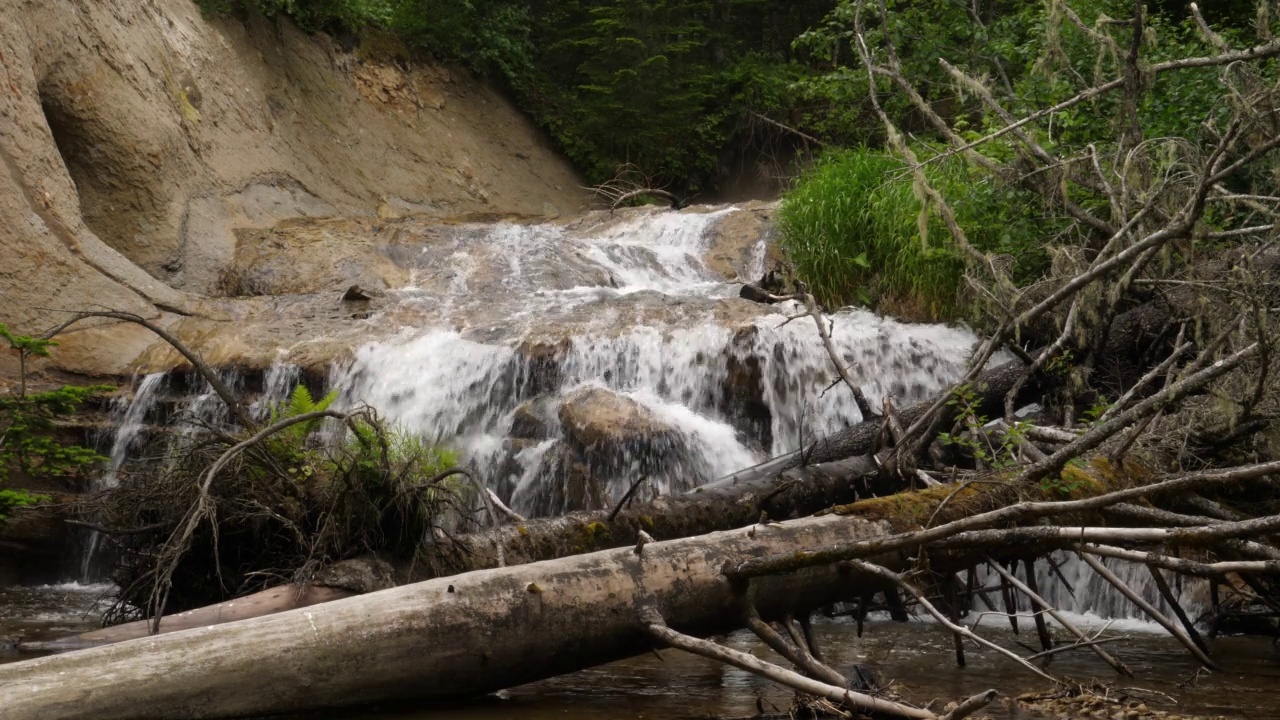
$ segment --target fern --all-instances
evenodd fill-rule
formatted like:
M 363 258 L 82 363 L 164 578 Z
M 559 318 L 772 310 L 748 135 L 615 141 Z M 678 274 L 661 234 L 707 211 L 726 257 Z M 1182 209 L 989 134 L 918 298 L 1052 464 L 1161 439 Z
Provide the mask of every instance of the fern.
M 317 401 L 305 385 L 298 384 L 290 395 L 288 402 L 274 408 L 271 415 L 272 422 L 298 417 L 310 413 L 326 411 L 336 400 L 339 394 L 335 388 Z M 318 428 L 323 419 L 317 418 L 304 422 L 296 423 L 281 431 L 277 436 L 278 442 L 273 443 L 273 450 L 286 455 L 291 450 L 295 451 L 303 446 L 307 437 Z

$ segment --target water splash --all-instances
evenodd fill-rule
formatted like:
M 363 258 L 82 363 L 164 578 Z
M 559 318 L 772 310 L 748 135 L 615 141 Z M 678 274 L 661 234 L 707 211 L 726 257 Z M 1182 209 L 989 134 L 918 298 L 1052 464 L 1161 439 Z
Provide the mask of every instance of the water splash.
M 1069 612 L 1116 620 L 1149 620 L 1145 613 L 1073 553 L 1059 552 L 1049 557 L 1058 567 L 1057 573 L 1051 568 L 1048 560 L 1039 562 L 1036 567 L 1037 579 L 1046 600 Z M 1172 609 L 1162 596 L 1150 572 L 1144 564 L 1109 558 L 1098 559 L 1129 588 L 1167 617 L 1173 618 Z M 1207 594 L 1207 580 L 1179 576 L 1162 571 L 1166 581 L 1191 619 L 1197 617 L 1204 611 Z M 1059 573 L 1069 583 L 1074 592 L 1058 577 Z
M 249 407 L 250 416 L 259 421 L 267 420 L 274 409 L 288 402 L 294 391 L 301 381 L 302 372 L 299 366 L 277 358 L 264 374 L 261 394 Z
M 1060 550 L 1034 564 L 1038 593 L 1080 629 L 1097 630 L 1105 626 L 1114 631 L 1166 632 L 1136 605 L 1073 553 Z M 1167 617 L 1174 618 L 1173 610 L 1161 594 L 1150 572 L 1145 565 L 1112 558 L 1098 559 L 1129 588 Z M 1177 576 L 1166 571 L 1160 571 L 1181 607 L 1193 621 L 1204 614 L 1207 604 L 1208 583 L 1203 579 Z M 1002 581 L 999 575 L 983 566 L 979 568 L 977 582 L 982 586 L 996 586 Z M 1020 614 L 1033 612 L 1032 604 L 1025 596 L 1015 593 Z M 1019 564 L 1018 577 L 1024 578 L 1025 569 Z

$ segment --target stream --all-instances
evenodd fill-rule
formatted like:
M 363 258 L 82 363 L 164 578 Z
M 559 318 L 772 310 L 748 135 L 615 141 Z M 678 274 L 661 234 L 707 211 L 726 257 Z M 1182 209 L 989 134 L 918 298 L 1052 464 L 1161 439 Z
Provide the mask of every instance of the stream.
M 811 319 L 793 302 L 762 306 L 736 297 L 743 281 L 755 281 L 771 269 L 768 231 L 727 243 L 725 227 L 743 209 L 723 207 L 674 212 L 650 210 L 590 216 L 565 224 L 463 224 L 390 248 L 387 254 L 412 271 L 412 283 L 369 323 L 385 330 L 331 369 L 329 383 L 343 408 L 368 403 L 404 431 L 451 447 L 506 503 L 529 517 L 611 506 L 643 476 L 641 498 L 676 493 L 791 450 L 862 419 L 847 388 L 831 385 L 834 372 Z M 752 716 L 758 695 L 785 709 L 790 694 L 741 672 L 670 650 L 509 690 L 504 698 L 429 713 L 431 718 L 682 718 Z M 991 653 L 970 649 L 968 668 L 955 667 L 951 638 L 931 622 L 872 622 L 864 639 L 846 619 L 818 623 L 822 643 L 838 667 L 870 662 L 913 699 L 958 698 L 992 686 L 1011 694 L 1046 688 Z M 958 378 L 977 337 L 965 327 L 906 324 L 851 307 L 828 317 L 833 343 L 874 406 L 890 395 L 899 407 L 925 399 Z M 1126 637 L 1114 646 L 1147 687 L 1168 693 L 1196 671 L 1183 649 L 1136 618 L 1136 608 L 1070 556 L 1036 569 L 1048 599 L 1099 627 L 1110 619 Z M 71 565 L 80 584 L 0 589 L 0 638 L 50 639 L 94 628 L 110 592 L 96 538 Z M 1179 712 L 1280 719 L 1280 666 L 1267 639 L 1219 638 L 1213 651 L 1228 668 L 1179 691 Z M 208 389 L 174 400 L 164 374 L 135 378 L 133 393 L 113 409 L 117 431 L 102 448 L 112 461 L 97 486 L 106 489 L 148 442 L 148 429 L 185 417 L 207 423 L 224 421 L 224 411 Z M 303 375 L 285 356 L 262 376 L 253 411 L 263 417 L 289 394 Z M 1051 671 L 1075 677 L 1113 679 L 1112 671 L 1086 651 L 1053 658 Z M 1145 569 L 1117 562 L 1108 564 L 1153 603 L 1163 605 Z M 425 718 L 423 711 L 389 710 L 376 714 L 345 710 L 341 718 Z M 1178 586 L 1191 615 L 1205 604 L 1203 585 Z M 764 655 L 753 636 L 737 634 L 730 644 Z M 996 641 L 1015 646 L 1007 626 L 993 628 L 983 625 Z M 181 428 L 165 441 L 179 445 L 191 436 Z M 0 663 L 19 659 L 0 650 Z

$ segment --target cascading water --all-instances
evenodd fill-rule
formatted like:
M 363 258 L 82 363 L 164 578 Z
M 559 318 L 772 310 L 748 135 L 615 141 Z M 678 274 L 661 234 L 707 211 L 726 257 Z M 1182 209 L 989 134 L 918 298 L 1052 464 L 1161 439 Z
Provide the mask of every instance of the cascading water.
M 373 322 L 402 328 L 392 339 L 361 346 L 350 363 L 332 370 L 330 384 L 341 391 L 340 405 L 369 404 L 405 431 L 453 446 L 502 499 L 527 516 L 612 506 L 642 477 L 642 494 L 675 493 L 797 448 L 808 438 L 829 434 L 861 419 L 850 392 L 839 384 L 812 322 L 796 302 L 764 306 L 737 298 L 741 281 L 761 277 L 766 269 L 767 237 L 753 238 L 733 276 L 714 264 L 718 227 L 736 208 L 705 212 L 638 212 L 623 218 L 599 215 L 567 225 L 506 223 L 452 227 L 448 233 L 388 247 L 386 252 L 414 269 L 417 285 L 396 293 L 397 302 Z M 828 316 L 832 339 L 850 374 L 875 404 L 888 395 L 901 406 L 932 396 L 960 375 L 976 337 L 967 330 L 939 325 L 907 325 L 855 308 Z M 1113 618 L 1139 617 L 1134 607 L 1072 557 L 1062 556 L 1058 568 L 1075 585 L 1073 595 L 1044 562 L 1037 567 L 1038 584 L 1051 601 L 1070 611 Z M 171 457 L 195 438 L 200 426 L 227 423 L 226 409 L 206 383 L 177 409 Z M 113 482 L 125 454 L 138 437 L 163 376 L 147 376 L 121 413 L 107 481 Z M 250 408 L 262 420 L 301 380 L 300 368 L 278 361 L 264 376 L 262 395 Z M 1156 606 L 1164 607 L 1144 567 L 1108 564 Z M 239 388 L 241 379 L 228 373 L 228 383 Z
M 110 419 L 115 431 L 107 466 L 102 474 L 91 482 L 91 491 L 98 491 L 117 487 L 120 469 L 131 450 L 136 448 L 145 437 L 147 420 L 161 394 L 165 373 L 147 374 L 139 381 L 131 396 L 117 399 L 113 405 Z M 80 567 L 80 582 L 93 582 L 102 578 L 102 573 L 96 563 L 101 540 L 100 533 L 90 530 L 85 540 Z
M 649 492 L 674 493 L 798 447 L 804 438 L 830 433 L 861 418 L 847 389 L 828 386 L 835 375 L 811 319 L 787 320 L 803 310 L 795 302 L 766 307 L 737 298 L 741 280 L 709 269 L 707 257 L 718 225 L 734 208 L 711 211 L 641 213 L 620 221 L 604 218 L 574 226 L 501 224 L 467 234 L 449 252 L 434 248 L 419 274 L 451 273 L 448 298 L 406 290 L 403 303 L 431 304 L 435 316 L 426 326 L 406 328 L 398 339 L 361 347 L 349 369 L 335 378 L 346 403 L 367 402 L 409 432 L 456 445 L 480 475 L 521 513 L 539 515 L 613 503 L 643 475 Z M 976 337 L 966 330 L 936 325 L 905 325 L 859 309 L 832 314 L 832 338 L 854 377 L 874 401 L 891 394 L 899 405 L 914 402 L 938 391 L 957 376 Z M 766 238 L 758 238 L 748 250 L 740 276 L 753 279 L 765 274 Z M 446 267 L 438 259 L 445 252 L 454 261 Z M 581 487 L 600 479 L 603 487 Z
M 1061 551 L 1036 564 L 1035 571 L 1040 594 L 1057 608 L 1080 618 L 1083 624 L 1091 626 L 1112 622 L 1121 629 L 1145 626 L 1158 630 L 1158 626 L 1150 623 L 1145 613 L 1073 553 Z M 1113 559 L 1102 559 L 1103 564 L 1127 586 L 1167 617 L 1174 616 L 1146 565 Z M 1194 620 L 1204 611 L 1207 597 L 1207 580 L 1192 578 L 1184 578 L 1162 571 L 1164 578 L 1185 612 Z M 1023 597 L 1019 600 L 1022 610 L 1031 611 L 1030 603 Z M 999 576 L 989 573 L 989 584 L 997 583 Z

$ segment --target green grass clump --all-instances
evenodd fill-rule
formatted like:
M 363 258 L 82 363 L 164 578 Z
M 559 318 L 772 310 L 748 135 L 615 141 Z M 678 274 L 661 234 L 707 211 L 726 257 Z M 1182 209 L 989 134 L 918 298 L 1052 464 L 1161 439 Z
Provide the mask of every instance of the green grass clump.
M 778 217 L 783 243 L 798 274 L 821 304 L 831 307 L 853 304 L 867 305 L 911 319 L 954 319 L 964 314 L 960 301 L 966 261 L 936 210 L 924 215 L 906 163 L 884 152 L 863 148 L 832 153 L 820 160 L 785 197 Z M 1053 225 L 1041 219 L 1040 205 L 1031 196 L 958 159 L 926 166 L 928 181 L 946 198 L 971 243 L 982 250 L 1013 257 L 1015 281 L 1035 278 L 1048 263 L 1042 245 Z

